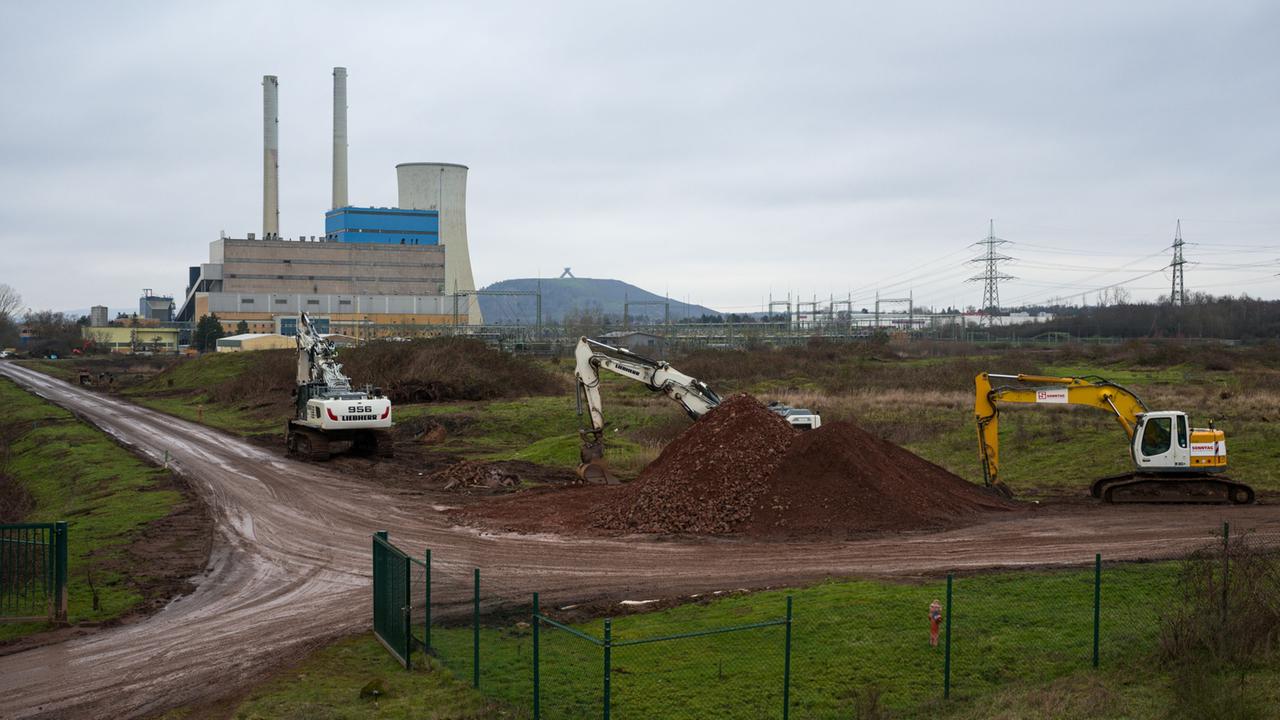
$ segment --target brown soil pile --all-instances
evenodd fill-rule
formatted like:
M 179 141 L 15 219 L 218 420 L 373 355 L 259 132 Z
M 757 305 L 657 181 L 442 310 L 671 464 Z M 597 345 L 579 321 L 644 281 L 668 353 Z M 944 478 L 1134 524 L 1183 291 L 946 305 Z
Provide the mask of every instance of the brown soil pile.
M 947 527 L 984 512 L 1011 509 L 1015 506 L 892 443 L 872 435 L 848 422 L 834 422 L 810 432 L 798 432 L 750 396 L 741 395 L 731 398 L 685 431 L 632 483 L 603 501 L 589 522 L 600 529 L 632 532 L 714 534 L 737 533 L 751 536 L 848 535 L 868 532 L 914 530 Z
M 751 519 L 734 529 L 754 536 L 827 534 L 846 535 L 865 532 L 915 530 L 950 526 L 984 512 L 1010 510 L 1016 506 L 888 441 L 878 438 L 848 422 L 833 422 L 811 432 L 798 433 L 754 508 Z
M 655 461 L 644 469 L 638 479 L 610 496 L 593 517 L 592 524 L 604 529 L 652 533 L 722 534 L 749 520 L 758 500 L 767 489 L 767 480 L 781 461 L 796 432 L 785 421 L 748 395 L 737 395 L 722 403 L 669 444 Z

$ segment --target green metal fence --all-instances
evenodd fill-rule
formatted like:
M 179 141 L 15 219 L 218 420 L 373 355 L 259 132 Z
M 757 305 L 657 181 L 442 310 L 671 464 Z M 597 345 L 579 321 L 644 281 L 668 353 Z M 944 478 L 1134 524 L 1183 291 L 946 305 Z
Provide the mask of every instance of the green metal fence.
M 1146 563 L 1110 562 L 1095 554 L 1084 567 L 980 573 L 898 583 L 853 580 L 833 581 L 794 591 L 720 591 L 698 595 L 661 613 L 632 612 L 651 600 L 551 606 L 526 593 L 527 580 L 505 584 L 515 569 L 489 569 L 482 585 L 480 569 L 447 563 L 434 569 L 429 550 L 420 562 L 397 550 L 401 568 L 409 568 L 409 593 L 391 589 L 405 620 L 399 642 L 378 634 L 399 659 L 425 647 L 431 659 L 488 696 L 534 718 L 780 718 L 800 720 L 875 716 L 886 711 L 897 717 L 928 717 L 948 700 L 985 698 L 1011 683 L 1029 685 L 1095 672 L 1096 668 L 1148 667 L 1159 650 L 1167 603 L 1180 596 L 1188 546 L 1155 550 Z M 1280 535 L 1243 538 L 1225 525 L 1207 533 L 1197 552 L 1210 552 L 1214 592 L 1221 592 L 1223 627 L 1232 610 L 1236 561 L 1251 543 L 1273 557 L 1280 572 Z M 932 602 L 941 607 L 936 646 L 930 640 Z M 562 586 L 552 597 L 572 597 Z
M 372 537 L 373 577 L 373 625 L 375 635 L 391 654 L 409 670 L 412 664 L 413 639 L 410 624 L 410 563 L 407 555 L 390 543 L 386 531 L 380 531 Z
M 67 619 L 67 522 L 0 525 L 0 621 L 10 622 L 47 620 L 61 622 Z
M 586 715 L 611 720 L 618 700 L 614 694 L 614 674 L 628 658 L 634 648 L 659 644 L 675 644 L 696 639 L 703 640 L 732 633 L 746 633 L 773 628 L 784 628 L 780 667 L 774 669 L 779 674 L 777 696 L 772 712 L 753 701 L 749 708 L 736 708 L 749 711 L 744 717 L 789 717 L 792 598 L 786 597 L 786 616 L 758 622 L 709 628 L 663 635 L 629 638 L 614 636 L 612 619 L 604 619 L 602 633 L 599 637 L 555 620 L 541 613 L 539 597 L 535 592 L 532 604 L 532 713 L 534 720 L 544 717 L 542 659 L 543 639 L 547 633 L 559 633 L 570 640 L 587 644 L 588 667 L 594 660 L 599 676 L 598 703 L 581 703 L 569 693 L 561 700 L 552 688 L 551 696 L 559 701 L 551 702 L 547 717 L 556 718 L 574 717 L 586 711 Z M 733 716 L 734 709 L 731 705 L 717 708 L 717 717 Z M 688 699 L 668 694 L 662 699 L 663 704 L 680 703 Z M 668 666 L 678 655 L 679 651 L 662 652 L 666 648 L 659 648 Z M 649 674 L 656 677 L 661 671 L 655 667 Z M 718 666 L 718 674 L 723 679 L 723 664 Z M 642 716 L 654 717 L 647 709 Z

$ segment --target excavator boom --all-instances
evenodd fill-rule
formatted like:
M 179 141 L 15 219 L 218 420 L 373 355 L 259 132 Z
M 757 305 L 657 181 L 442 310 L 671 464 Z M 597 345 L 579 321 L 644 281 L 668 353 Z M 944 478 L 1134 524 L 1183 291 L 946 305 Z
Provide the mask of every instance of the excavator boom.
M 679 404 L 692 419 L 697 419 L 720 404 L 721 398 L 706 384 L 673 368 L 666 362 L 648 358 L 582 336 L 575 349 L 575 369 L 579 416 L 587 416 L 589 423 L 579 430 L 582 440 L 579 476 L 590 482 L 614 484 L 618 481 L 608 470 L 604 462 L 603 449 L 604 418 L 599 388 L 600 382 L 599 370 L 603 369 L 642 383 L 655 392 L 662 392 Z

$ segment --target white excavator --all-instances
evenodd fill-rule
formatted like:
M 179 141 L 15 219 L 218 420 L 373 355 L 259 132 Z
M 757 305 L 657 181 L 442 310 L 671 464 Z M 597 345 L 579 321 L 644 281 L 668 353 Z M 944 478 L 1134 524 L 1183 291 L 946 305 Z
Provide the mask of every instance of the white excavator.
M 321 335 L 304 312 L 300 317 L 296 339 L 298 348 L 297 383 L 295 391 L 296 417 L 287 423 L 286 444 L 289 453 L 319 461 L 328 460 L 331 454 L 348 449 L 359 455 L 389 457 L 393 454 L 391 402 L 380 390 L 369 386 L 355 389 L 337 361 L 337 349 L 334 343 Z
M 600 390 L 599 370 L 604 369 L 643 384 L 654 392 L 662 392 L 680 405 L 692 420 L 696 420 L 719 405 L 723 399 L 705 383 L 673 368 L 665 361 L 651 359 L 622 348 L 615 347 L 581 336 L 575 348 L 577 409 L 580 420 L 580 464 L 577 471 L 580 478 L 589 483 L 617 484 L 618 480 L 608 469 L 604 459 L 604 420 Z M 801 430 L 815 429 L 821 425 L 821 416 L 805 408 L 795 408 L 773 401 L 765 407 L 783 418 L 794 427 Z

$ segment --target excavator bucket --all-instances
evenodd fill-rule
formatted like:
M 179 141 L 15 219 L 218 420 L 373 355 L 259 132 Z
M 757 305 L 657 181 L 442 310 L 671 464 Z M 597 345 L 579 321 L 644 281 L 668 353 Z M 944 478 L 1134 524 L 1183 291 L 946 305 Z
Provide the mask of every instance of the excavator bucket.
M 603 458 L 600 458 L 593 462 L 588 462 L 580 464 L 577 469 L 577 474 L 584 482 L 592 484 L 606 484 L 611 485 L 620 484 L 620 480 L 610 472 Z
M 587 431 L 581 431 L 581 437 L 580 458 L 581 462 L 577 469 L 577 476 L 585 482 L 592 484 L 619 484 L 620 480 L 610 472 L 604 458 L 604 446 L 603 441 L 598 434 Z
M 1013 499 L 1014 497 L 1013 491 L 1004 483 L 999 480 L 995 480 L 988 485 L 988 489 L 1006 499 Z

